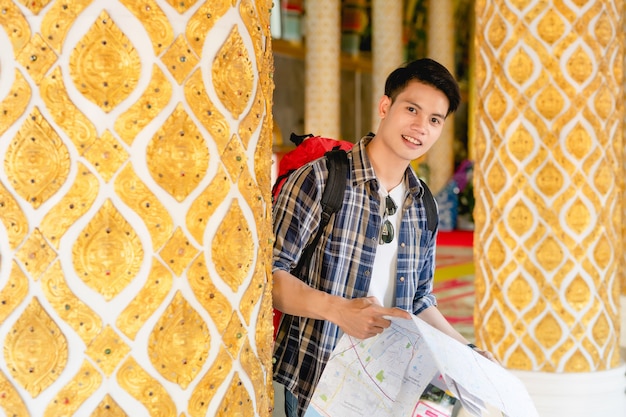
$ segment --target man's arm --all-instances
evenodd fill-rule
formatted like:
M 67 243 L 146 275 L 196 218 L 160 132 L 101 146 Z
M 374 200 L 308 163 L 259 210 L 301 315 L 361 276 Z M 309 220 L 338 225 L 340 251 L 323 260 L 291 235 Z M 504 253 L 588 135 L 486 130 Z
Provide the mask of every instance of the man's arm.
M 348 299 L 330 294 L 310 287 L 305 283 L 285 270 L 278 270 L 273 273 L 273 286 L 272 291 L 274 307 L 284 313 L 288 314 L 333 322 L 345 333 L 359 339 L 365 339 L 380 333 L 391 324 L 390 320 L 384 318 L 385 315 L 410 319 L 409 313 L 400 309 L 382 307 L 374 297 Z

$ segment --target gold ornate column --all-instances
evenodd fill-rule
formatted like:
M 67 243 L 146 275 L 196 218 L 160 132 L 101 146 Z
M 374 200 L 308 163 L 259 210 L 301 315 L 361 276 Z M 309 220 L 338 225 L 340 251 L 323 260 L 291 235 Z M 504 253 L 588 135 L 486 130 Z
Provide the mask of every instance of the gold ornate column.
M 454 74 L 455 65 L 454 54 L 455 47 L 454 28 L 454 5 L 452 0 L 429 1 L 428 10 L 428 21 L 427 48 L 429 57 L 439 62 L 447 68 Z M 452 177 L 454 173 L 454 115 L 450 115 L 446 121 L 441 137 L 429 151 L 427 155 L 429 170 L 429 185 L 435 193 L 441 190 Z
M 378 106 L 379 101 L 384 92 L 384 86 L 387 76 L 404 61 L 404 56 L 402 35 L 403 15 L 403 0 L 373 0 L 372 5 L 372 28 L 373 32 L 372 39 L 372 88 L 373 90 L 371 108 L 372 108 L 372 132 L 376 131 L 379 123 Z
M 623 196 L 621 188 L 623 173 L 623 52 L 624 34 L 621 23 L 624 3 L 605 0 L 528 2 L 496 0 L 476 1 L 476 94 L 475 193 L 476 329 L 477 343 L 494 351 L 499 359 L 526 382 L 542 417 L 602 415 L 623 415 L 626 408 L 624 366 L 619 347 L 620 325 L 620 270 L 623 266 L 622 224 Z
M 340 12 L 340 0 L 317 0 L 306 2 L 305 33 L 306 52 L 305 61 L 305 132 L 339 139 L 341 134 L 340 111 L 340 56 L 341 33 L 340 28 L 341 17 Z
M 270 1 L 136 1 L 128 0 L 20 1 L 0 0 L 0 248 L 0 347 L 0 414 L 9 416 L 116 415 L 143 416 L 270 415 L 273 398 L 271 383 L 271 301 L 269 279 L 271 118 L 273 82 L 269 27 Z

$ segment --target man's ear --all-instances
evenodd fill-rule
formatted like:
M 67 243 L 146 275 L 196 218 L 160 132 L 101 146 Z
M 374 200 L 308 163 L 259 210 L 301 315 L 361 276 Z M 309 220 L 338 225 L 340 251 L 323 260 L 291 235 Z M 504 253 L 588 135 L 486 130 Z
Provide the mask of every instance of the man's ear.
M 382 120 L 387 114 L 392 103 L 391 98 L 385 95 L 383 95 L 379 101 L 379 102 L 378 108 L 379 116 Z

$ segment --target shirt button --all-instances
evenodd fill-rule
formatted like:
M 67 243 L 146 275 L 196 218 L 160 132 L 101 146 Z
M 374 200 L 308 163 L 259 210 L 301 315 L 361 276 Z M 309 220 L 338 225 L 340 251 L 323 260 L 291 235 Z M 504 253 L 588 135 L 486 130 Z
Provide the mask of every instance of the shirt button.
M 405 247 L 405 243 L 403 241 L 402 243 L 401 241 L 400 246 L 404 248 Z
M 276 357 L 272 357 L 272 363 L 275 364 L 276 364 L 277 360 L 277 358 Z
M 402 282 L 406 281 L 405 280 L 405 277 L 400 277 L 399 281 L 400 280 Z
M 368 270 L 364 272 L 365 276 L 370 276 L 370 271 Z

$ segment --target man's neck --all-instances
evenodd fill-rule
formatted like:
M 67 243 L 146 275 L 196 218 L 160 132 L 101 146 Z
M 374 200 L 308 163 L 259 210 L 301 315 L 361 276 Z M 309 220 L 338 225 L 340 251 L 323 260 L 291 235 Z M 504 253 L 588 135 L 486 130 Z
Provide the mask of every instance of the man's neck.
M 404 175 L 408 164 L 406 160 L 400 160 L 387 149 L 383 146 L 378 146 L 379 144 L 375 139 L 370 142 L 366 148 L 366 152 L 374 170 L 377 178 L 381 186 L 388 192 L 394 188 L 403 181 Z

